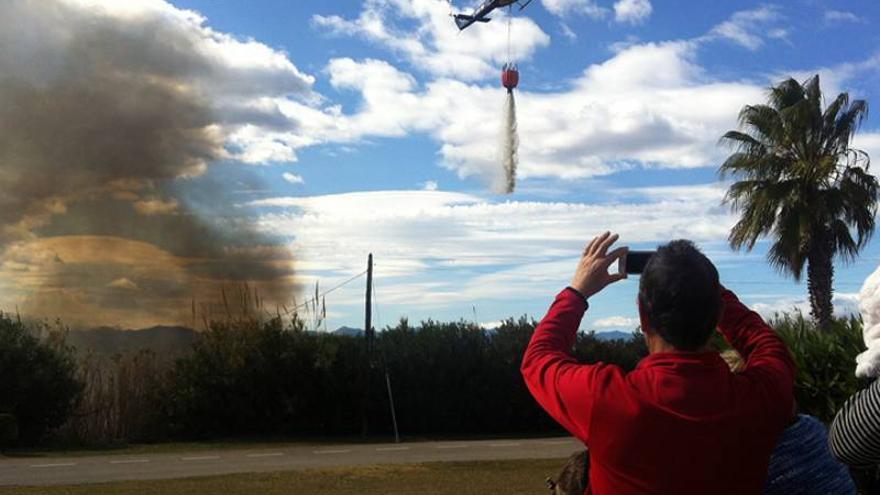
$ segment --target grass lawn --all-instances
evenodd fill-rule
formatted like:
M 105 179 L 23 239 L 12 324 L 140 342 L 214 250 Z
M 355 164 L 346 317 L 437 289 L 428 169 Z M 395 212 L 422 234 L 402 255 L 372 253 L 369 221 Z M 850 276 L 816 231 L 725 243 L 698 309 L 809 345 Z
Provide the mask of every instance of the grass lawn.
M 565 459 L 553 460 L 533 460 L 460 462 L 389 465 L 253 474 L 243 474 L 171 480 L 133 481 L 98 484 L 28 487 L 3 487 L 3 495 L 112 495 L 121 494 L 154 495 L 177 495 L 219 493 L 225 495 L 277 494 L 372 495 L 398 494 L 465 495 L 484 495 L 488 493 L 501 493 L 513 495 L 546 493 L 544 479 L 549 475 L 558 473 Z

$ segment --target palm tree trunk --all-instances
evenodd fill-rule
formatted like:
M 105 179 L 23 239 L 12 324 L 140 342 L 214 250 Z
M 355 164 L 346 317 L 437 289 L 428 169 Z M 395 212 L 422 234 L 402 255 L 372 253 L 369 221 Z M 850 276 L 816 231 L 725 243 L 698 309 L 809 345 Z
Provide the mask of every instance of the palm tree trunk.
M 807 269 L 809 298 L 811 307 L 811 315 L 821 331 L 830 333 L 833 314 L 832 298 L 833 294 L 833 265 L 832 261 L 833 249 L 830 236 L 824 236 L 812 246 L 808 255 L 808 265 Z

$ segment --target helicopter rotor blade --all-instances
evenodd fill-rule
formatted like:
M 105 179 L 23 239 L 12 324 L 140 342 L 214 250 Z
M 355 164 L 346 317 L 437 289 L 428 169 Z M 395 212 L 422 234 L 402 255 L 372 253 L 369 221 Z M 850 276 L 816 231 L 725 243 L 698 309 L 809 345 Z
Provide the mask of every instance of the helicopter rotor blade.
M 521 11 L 527 7 L 533 0 L 527 0 L 524 4 L 517 2 L 520 5 L 519 10 L 520 11 Z

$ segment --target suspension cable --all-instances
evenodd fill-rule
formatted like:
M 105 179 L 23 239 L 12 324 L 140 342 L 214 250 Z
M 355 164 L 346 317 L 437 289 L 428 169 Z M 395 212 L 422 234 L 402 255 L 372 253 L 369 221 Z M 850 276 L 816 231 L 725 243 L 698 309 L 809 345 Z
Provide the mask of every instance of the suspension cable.
M 511 49 L 511 32 L 513 15 L 512 12 L 512 3 L 508 7 L 507 40 L 507 62 L 509 65 L 512 64 Z

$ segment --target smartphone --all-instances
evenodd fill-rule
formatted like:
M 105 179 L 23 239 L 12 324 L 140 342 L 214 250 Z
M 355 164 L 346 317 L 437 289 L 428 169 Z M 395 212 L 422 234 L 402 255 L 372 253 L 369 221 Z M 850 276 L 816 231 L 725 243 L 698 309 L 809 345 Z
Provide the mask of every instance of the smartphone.
M 629 251 L 625 256 L 619 258 L 618 273 L 635 274 L 641 274 L 650 258 L 656 251 Z

